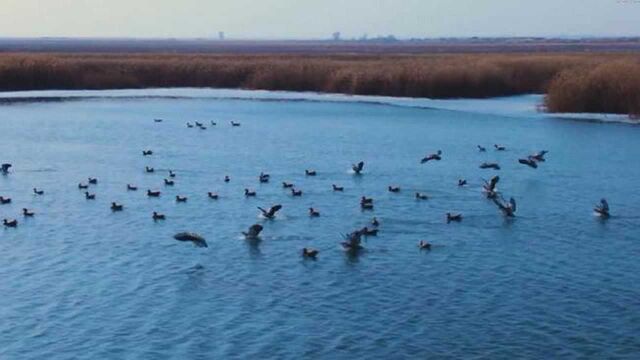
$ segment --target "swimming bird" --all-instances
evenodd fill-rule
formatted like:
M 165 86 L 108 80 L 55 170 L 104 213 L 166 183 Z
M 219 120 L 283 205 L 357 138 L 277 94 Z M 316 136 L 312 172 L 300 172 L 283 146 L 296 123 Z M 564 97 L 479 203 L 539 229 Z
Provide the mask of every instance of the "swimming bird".
M 543 162 L 546 161 L 545 156 L 548 152 L 547 150 L 543 150 L 529 156 L 529 158 L 539 162 Z
M 416 192 L 415 195 L 416 199 L 419 200 L 428 200 L 428 196 L 424 194 L 419 193 L 421 192 Z
M 259 224 L 255 224 L 251 226 L 250 226 L 247 232 L 242 232 L 246 239 L 258 239 L 259 235 L 263 229 L 263 226 Z
M 266 210 L 260 207 L 257 207 L 262 213 L 263 216 L 268 219 L 272 219 L 275 218 L 276 214 L 282 207 L 282 205 L 278 204 L 271 206 L 268 210 Z
M 465 179 L 459 179 L 458 182 L 458 186 L 463 186 L 467 185 L 467 180 Z
M 202 127 L 203 125 L 203 124 L 197 121 L 195 121 L 195 125 L 198 127 Z
M 318 217 L 320 216 L 320 212 L 316 210 L 312 207 L 310 207 L 309 210 L 309 216 L 312 217 Z
M 142 152 L 144 157 L 145 156 L 149 156 L 153 154 L 153 151 L 151 150 L 144 150 Z
M 225 174 L 224 181 L 226 183 L 230 182 L 230 178 L 227 174 L 226 176 Z
M 210 121 L 211 126 L 215 126 L 218 124 L 212 120 L 213 121 Z
M 367 198 L 364 196 L 362 196 L 360 200 L 361 203 L 371 203 L 371 204 L 373 203 L 373 199 L 371 198 Z
M 145 172 L 148 173 L 154 173 L 155 171 L 153 167 L 145 166 Z
M 489 163 L 485 162 L 478 166 L 482 169 L 491 169 L 500 170 L 500 166 L 496 163 Z
M 202 130 L 206 130 L 208 128 L 206 126 L 202 125 L 198 127 Z
M 608 203 L 606 199 L 602 198 L 600 201 L 600 203 L 595 205 L 594 210 L 599 216 L 603 218 L 607 218 L 610 216 L 609 207 Z
M 361 239 L 362 235 L 361 231 L 358 230 L 351 233 L 344 235 L 345 241 L 340 243 L 345 251 L 349 252 L 353 254 L 357 253 L 358 251 L 364 249 L 361 245 Z
M 37 188 L 33 188 L 33 191 L 35 195 L 43 195 L 44 193 L 44 191 L 42 190 L 37 190 Z
M 2 196 L 0 196 L 0 204 L 9 204 L 13 201 L 12 200 L 11 198 L 6 198 Z
M 291 188 L 291 190 L 292 196 L 297 197 L 303 196 L 302 195 L 302 190 L 297 190 L 293 188 Z
M 460 222 L 462 219 L 462 214 L 454 214 L 447 212 L 446 215 L 446 219 L 447 223 L 450 223 L 451 221 Z
M 149 189 L 147 191 L 147 196 L 150 197 L 160 197 L 161 193 L 161 191 L 153 191 Z
M 518 159 L 519 164 L 523 164 L 535 169 L 535 168 L 539 167 L 538 166 L 535 160 L 531 157 L 526 157 L 528 158 L 522 158 Z
M 88 189 L 89 186 L 86 184 L 79 183 L 78 185 L 78 189 Z
M 242 124 L 241 123 L 232 121 L 230 122 L 233 128 L 234 127 L 238 127 Z
M 176 195 L 175 200 L 176 198 L 176 202 L 181 203 L 187 202 L 187 198 L 188 199 L 185 195 L 184 197 L 179 195 Z
M 317 255 L 318 255 L 319 251 L 314 249 L 308 248 L 303 248 L 302 251 L 302 257 L 306 258 L 315 259 L 316 259 Z
M 506 149 L 506 147 L 501 145 L 495 144 L 494 145 L 494 149 L 495 147 L 496 151 L 505 151 Z
M 194 127 L 191 123 L 187 122 L 186 125 L 188 128 L 193 128 Z
M 94 185 L 98 183 L 98 182 L 97 178 L 95 178 L 89 177 L 88 180 L 88 184 L 92 184 Z
M 205 239 L 205 238 L 198 234 L 191 232 L 181 232 L 176 234 L 172 237 L 176 240 L 186 242 L 191 242 L 197 247 L 208 247 L 208 245 Z
M 285 188 L 293 188 L 294 186 L 294 184 L 292 183 L 282 182 L 282 187 Z
M 442 152 L 443 151 L 439 150 L 434 154 L 432 154 L 428 155 L 421 159 L 421 163 L 426 163 L 426 162 L 434 160 L 439 161 L 441 160 L 441 156 Z
M 157 213 L 155 210 L 152 215 L 152 219 L 155 221 L 161 220 L 165 220 L 165 218 L 166 218 L 164 214 Z
M 305 169 L 305 175 L 308 176 L 316 176 L 317 174 L 318 173 L 314 170 L 311 170 Z
M 332 184 L 333 191 L 344 191 L 344 187 L 335 185 L 336 184 Z
M 502 199 L 498 200 L 495 196 L 492 200 L 498 207 L 506 217 L 515 217 L 516 207 L 516 202 L 514 198 L 512 196 L 509 201 L 510 202 L 507 202 Z
M 371 222 L 372 226 L 377 227 L 379 226 L 379 222 L 377 218 L 375 217 L 374 216 Z
M 90 193 L 85 191 L 85 199 L 90 200 L 94 200 L 96 199 L 96 195 L 94 194 L 90 194 Z
M 365 162 L 361 161 L 356 164 L 352 164 L 352 169 L 356 175 L 360 175 L 364 167 L 364 163 Z
M 421 240 L 418 244 L 419 249 L 422 250 L 431 250 L 431 244 L 423 240 Z
M 6 227 L 9 227 L 16 228 L 18 224 L 18 221 L 15 219 L 6 219 L 6 217 L 3 221 L 3 225 Z
M 481 152 L 486 152 L 486 148 L 480 145 L 477 145 L 477 147 L 480 153 Z
M 176 175 L 172 170 L 168 170 L 169 176 L 169 177 L 174 178 L 176 177 Z
M 9 170 L 12 166 L 12 164 L 8 163 L 3 163 L 1 166 L 1 170 L 3 174 L 8 174 Z
M 154 121 L 155 123 L 159 123 L 163 122 L 163 119 L 157 118 L 155 118 Z
M 166 179 L 165 177 L 164 182 L 165 186 L 174 186 L 175 184 L 176 183 L 172 180 Z
M 496 187 L 500 179 L 500 177 L 496 175 L 491 178 L 488 182 L 486 180 L 484 185 L 483 186 L 483 191 L 488 194 L 488 198 L 490 193 L 494 195 L 496 194 Z
M 134 185 L 128 184 L 127 185 L 127 190 L 130 191 L 137 191 L 138 189 L 138 187 Z
M 400 192 L 400 187 L 388 186 L 388 191 L 394 193 L 396 193 Z
M 208 197 L 211 199 L 217 200 L 219 197 L 220 196 L 216 193 L 210 192 L 208 192 Z
M 36 214 L 33 212 L 32 212 L 25 208 L 22 209 L 23 213 L 23 216 L 28 217 L 32 217 Z
M 256 196 L 256 192 L 254 191 L 248 191 L 250 190 L 246 188 L 245 187 L 244 192 L 245 197 L 254 197 Z
M 265 173 L 261 172 L 259 176 L 259 182 L 262 183 L 268 183 L 270 178 L 270 175 Z
M 123 205 L 121 204 L 117 204 L 116 202 L 112 202 L 110 207 L 113 212 L 122 211 L 123 209 Z

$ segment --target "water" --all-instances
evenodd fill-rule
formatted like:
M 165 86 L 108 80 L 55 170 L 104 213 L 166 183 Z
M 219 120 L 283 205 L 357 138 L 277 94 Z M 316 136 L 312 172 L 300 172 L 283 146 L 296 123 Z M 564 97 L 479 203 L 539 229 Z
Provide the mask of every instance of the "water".
M 13 204 L 0 206 L 0 217 L 18 217 L 18 229 L 0 229 L 0 359 L 54 359 L 385 358 L 637 358 L 640 354 L 640 241 L 639 228 L 640 128 L 626 124 L 606 124 L 541 117 L 499 115 L 346 102 L 261 101 L 218 98 L 93 98 L 73 101 L 9 104 L 0 107 L 0 161 L 14 163 L 13 173 L 0 179 L 0 195 L 13 197 Z M 519 200 L 518 218 L 508 222 L 480 192 L 481 181 L 496 172 L 477 168 L 482 161 L 497 161 L 502 165 L 500 191 Z M 366 251 L 357 257 L 347 257 L 338 246 L 341 234 L 366 225 L 375 214 L 381 221 L 380 236 L 366 240 Z M 186 230 L 202 233 L 210 244 L 206 250 L 172 240 L 173 233 Z M 541 149 L 549 149 L 548 160 L 535 171 L 517 163 L 516 158 Z M 238 235 L 256 221 L 266 226 L 260 244 L 249 244 Z M 592 207 L 603 195 L 610 201 L 613 217 L 604 223 L 592 215 Z M 76 183 L 97 176 L 96 201 L 86 201 Z M 284 205 L 277 221 L 260 220 L 256 206 Z M 376 198 L 375 212 L 362 212 L 357 203 L 361 194 Z M 317 261 L 304 261 L 299 252 L 305 245 L 322 250 Z M 218 120 L 218 126 L 202 130 L 185 128 L 185 122 Z M 443 161 L 419 165 L 421 156 L 442 148 Z M 495 143 L 507 145 L 507 152 L 478 153 L 476 143 L 489 147 Z M 292 199 L 279 182 L 294 182 L 305 194 Z M 365 174 L 358 178 L 349 173 L 350 163 L 365 160 Z M 458 224 L 445 224 L 444 212 L 462 212 L 465 220 Z M 167 168 L 177 172 L 175 188 L 162 185 Z M 261 170 L 272 174 L 272 183 L 260 185 L 256 179 Z M 147 188 L 163 190 L 162 198 L 152 200 L 143 195 Z M 418 251 L 416 244 L 423 239 L 434 244 L 431 252 Z M 246 187 L 257 190 L 257 198 L 245 200 L 241 191 Z M 125 204 L 121 214 L 109 211 L 111 200 Z M 18 216 L 24 206 L 37 212 L 31 220 Z M 166 222 L 152 222 L 151 211 L 166 213 Z M 414 191 L 429 193 L 430 201 L 415 201 Z M 311 205 L 323 214 L 311 220 L 306 213 Z M 190 197 L 186 204 L 175 204 L 176 193 Z M 318 170 L 318 177 L 304 177 L 305 167 Z M 385 191 L 391 184 L 403 187 L 399 195 Z M 345 193 L 332 193 L 332 182 L 345 187 Z M 139 192 L 126 192 L 126 183 L 138 184 Z M 462 176 L 471 184 L 464 189 L 455 185 Z M 207 191 L 218 191 L 220 200 L 206 198 Z M 44 189 L 45 196 L 33 196 L 32 187 Z M 146 165 L 156 167 L 156 174 L 143 173 Z M 241 121 L 242 127 L 232 129 L 228 120 Z M 141 150 L 151 148 L 155 154 L 144 158 Z M 158 125 L 151 120 L 159 116 L 166 120 Z M 226 185 L 222 180 L 226 173 L 233 179 Z

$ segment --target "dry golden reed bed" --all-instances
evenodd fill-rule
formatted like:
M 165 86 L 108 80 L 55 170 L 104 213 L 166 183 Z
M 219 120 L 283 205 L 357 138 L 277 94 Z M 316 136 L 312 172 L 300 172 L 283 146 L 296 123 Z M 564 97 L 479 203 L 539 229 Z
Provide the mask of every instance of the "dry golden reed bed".
M 441 98 L 478 98 L 533 93 L 547 93 L 546 104 L 550 111 L 565 112 L 598 112 L 640 114 L 640 55 L 630 54 L 446 54 L 424 55 L 325 55 L 321 56 L 285 55 L 97 54 L 26 54 L 0 54 L 0 91 L 46 89 L 106 89 L 160 87 L 206 87 L 331 92 L 351 94 Z

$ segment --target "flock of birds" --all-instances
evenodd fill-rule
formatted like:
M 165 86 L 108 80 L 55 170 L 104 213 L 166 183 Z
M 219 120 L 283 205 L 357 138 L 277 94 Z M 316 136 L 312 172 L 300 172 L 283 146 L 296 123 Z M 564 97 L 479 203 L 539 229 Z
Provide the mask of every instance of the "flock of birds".
M 511 196 L 507 202 L 496 188 L 501 178 L 496 175 L 483 183 L 482 190 L 487 199 L 491 200 L 505 217 L 514 218 L 517 208 L 515 199 Z M 343 235 L 344 239 L 340 244 L 343 249 L 354 256 L 364 249 L 362 245 L 363 237 L 377 236 L 380 223 L 377 218 L 373 217 L 369 225 Z M 191 242 L 198 247 L 208 247 L 207 243 L 204 237 L 196 233 L 190 232 L 182 232 L 174 235 L 174 239 L 178 241 Z M 544 150 L 517 160 L 519 163 L 535 169 L 543 162 L 548 151 Z M 81 182 L 76 186 L 84 192 L 85 200 L 96 200 L 96 194 L 89 192 L 90 185 L 98 184 L 98 179 L 89 177 L 86 182 Z M 260 235 L 264 228 L 262 224 L 254 224 L 241 234 L 248 240 L 259 240 Z M 258 207 L 263 218 L 269 220 L 276 218 L 278 212 L 282 209 L 282 205 L 276 204 L 268 208 Z M 610 214 L 608 202 L 603 198 L 594 208 L 594 213 L 604 219 L 609 218 Z M 428 155 L 419 160 L 421 164 L 442 160 L 442 150 Z M 360 199 L 360 208 L 364 211 L 374 209 L 374 199 L 363 196 Z M 303 195 L 302 190 L 296 189 L 294 183 L 282 182 L 282 187 L 290 192 L 292 196 L 299 197 Z M 446 212 L 445 217 L 447 223 L 462 221 L 463 217 L 461 213 Z M 362 176 L 365 164 L 363 160 L 352 165 L 353 176 Z M 302 257 L 315 259 L 320 251 L 310 248 L 302 248 Z M 164 186 L 174 186 L 176 173 L 168 169 L 168 177 L 164 179 Z M 19 220 L 4 218 L 3 225 L 7 228 L 16 228 Z M 478 166 L 482 169 L 489 169 L 500 170 L 499 164 L 485 162 Z M 7 177 L 13 164 L 3 163 L 0 168 L 1 174 Z M 261 172 L 258 177 L 259 183 L 269 183 L 271 179 L 269 174 Z M 430 251 L 432 244 L 422 239 L 418 244 L 419 249 Z M 162 221 L 166 219 L 166 215 L 153 211 L 151 218 L 155 221 Z M 124 211 L 124 205 L 112 202 L 110 208 L 113 212 Z M 148 189 L 145 194 L 149 197 L 161 197 L 161 191 Z M 307 210 L 310 217 L 318 217 L 322 214 L 316 209 L 312 207 Z M 36 213 L 26 208 L 22 208 L 22 217 L 33 217 Z M 244 197 L 256 197 L 256 191 L 244 188 Z M 187 123 L 188 128 L 196 127 L 205 130 L 206 126 L 202 123 L 196 121 L 195 124 Z M 12 203 L 11 197 L 0 196 L 0 205 Z M 417 191 L 414 196 L 418 200 L 429 200 L 428 196 Z M 337 192 L 343 192 L 345 188 L 332 183 L 332 191 Z M 388 191 L 394 193 L 401 192 L 401 187 L 390 185 Z M 153 156 L 153 150 L 146 149 L 141 152 L 144 157 Z M 311 169 L 305 169 L 305 176 L 316 176 L 317 172 Z M 176 195 L 175 201 L 181 203 L 187 202 L 187 197 Z M 215 200 L 219 198 L 218 194 L 213 192 L 207 192 L 208 198 Z M 137 191 L 138 187 L 132 184 L 127 184 L 126 191 Z M 34 195 L 39 196 L 44 195 L 44 190 L 33 188 Z M 153 167 L 145 166 L 145 173 L 156 173 Z M 505 151 L 506 147 L 494 144 L 495 151 Z M 458 179 L 458 186 L 466 186 L 468 182 L 464 179 Z M 230 175 L 225 175 L 223 180 L 226 184 L 231 181 Z M 239 127 L 241 123 L 231 121 L 231 127 Z M 488 151 L 485 147 L 478 145 L 478 151 L 483 152 Z M 154 119 L 155 123 L 161 123 L 163 119 Z M 211 121 L 211 126 L 216 126 L 217 122 Z

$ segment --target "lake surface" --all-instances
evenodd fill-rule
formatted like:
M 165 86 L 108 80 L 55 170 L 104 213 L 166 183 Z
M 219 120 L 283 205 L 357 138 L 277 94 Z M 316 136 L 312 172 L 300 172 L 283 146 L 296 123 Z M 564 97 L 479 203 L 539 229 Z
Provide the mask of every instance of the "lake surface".
M 100 98 L 94 97 L 64 101 L 6 103 L 0 107 L 0 162 L 13 162 L 12 174 L 0 177 L 0 195 L 12 197 L 12 204 L 0 205 L 0 218 L 18 218 L 19 227 L 0 229 L 0 359 L 129 359 L 316 358 L 339 359 L 470 358 L 636 358 L 640 357 L 640 127 L 627 124 L 601 123 L 535 116 L 525 111 L 492 111 L 478 102 L 479 113 L 466 103 L 460 111 L 360 102 L 348 97 L 339 101 L 221 96 Z M 379 237 L 369 237 L 360 256 L 348 257 L 340 248 L 341 235 L 368 224 L 374 215 L 381 221 Z M 481 191 L 482 180 L 500 174 L 499 191 L 518 200 L 517 218 L 507 221 Z M 200 248 L 171 239 L 177 231 L 202 233 L 210 247 Z M 537 170 L 518 164 L 517 159 L 542 149 L 550 152 Z M 613 216 L 605 222 L 594 216 L 591 208 L 602 197 L 608 198 Z M 248 243 L 239 233 L 256 222 L 265 226 L 260 243 Z M 279 203 L 284 206 L 276 221 L 260 219 L 257 208 Z M 98 197 L 88 202 L 76 185 L 91 176 L 100 180 L 89 189 Z M 534 108 L 535 98 L 502 99 L 499 103 L 519 109 L 523 101 Z M 363 195 L 375 198 L 375 211 L 362 212 L 357 201 Z M 304 246 L 320 249 L 317 261 L 304 260 L 299 253 Z M 305 193 L 294 199 L 279 184 L 289 180 Z M 420 165 L 421 157 L 441 148 L 443 160 Z M 444 214 L 449 211 L 463 213 L 463 222 L 446 224 Z M 363 176 L 350 174 L 351 162 L 366 161 Z M 163 186 L 167 168 L 177 172 L 175 187 Z M 185 122 L 219 123 L 204 130 L 186 128 Z M 483 161 L 498 161 L 501 171 L 478 169 Z M 124 204 L 125 211 L 113 214 L 108 206 L 113 200 Z M 145 189 L 163 190 L 161 198 L 146 198 Z M 433 243 L 431 252 L 417 249 L 419 239 Z M 260 171 L 271 173 L 271 183 L 258 184 Z M 167 221 L 153 223 L 152 211 L 165 213 Z M 33 219 L 19 216 L 24 207 L 37 212 Z M 243 188 L 256 189 L 257 198 L 244 198 Z M 310 205 L 322 213 L 318 219 L 306 215 Z M 416 190 L 430 195 L 429 201 L 416 201 Z M 507 152 L 492 151 L 493 143 L 506 145 Z M 331 192 L 332 183 L 346 187 L 344 193 Z M 401 193 L 388 193 L 387 185 L 400 185 Z M 127 182 L 140 186 L 138 192 L 126 192 Z M 188 203 L 175 203 L 176 194 L 188 196 Z M 207 191 L 219 192 L 220 200 L 207 199 Z M 317 177 L 306 177 L 303 169 L 316 169 Z M 42 197 L 32 194 L 33 186 L 46 191 Z M 468 187 L 457 187 L 458 178 L 467 178 Z M 153 149 L 154 156 L 142 157 L 142 149 Z M 144 166 L 155 166 L 156 174 L 144 173 Z M 487 146 L 487 153 L 477 152 L 476 144 Z M 242 127 L 230 127 L 229 120 L 242 122 Z

